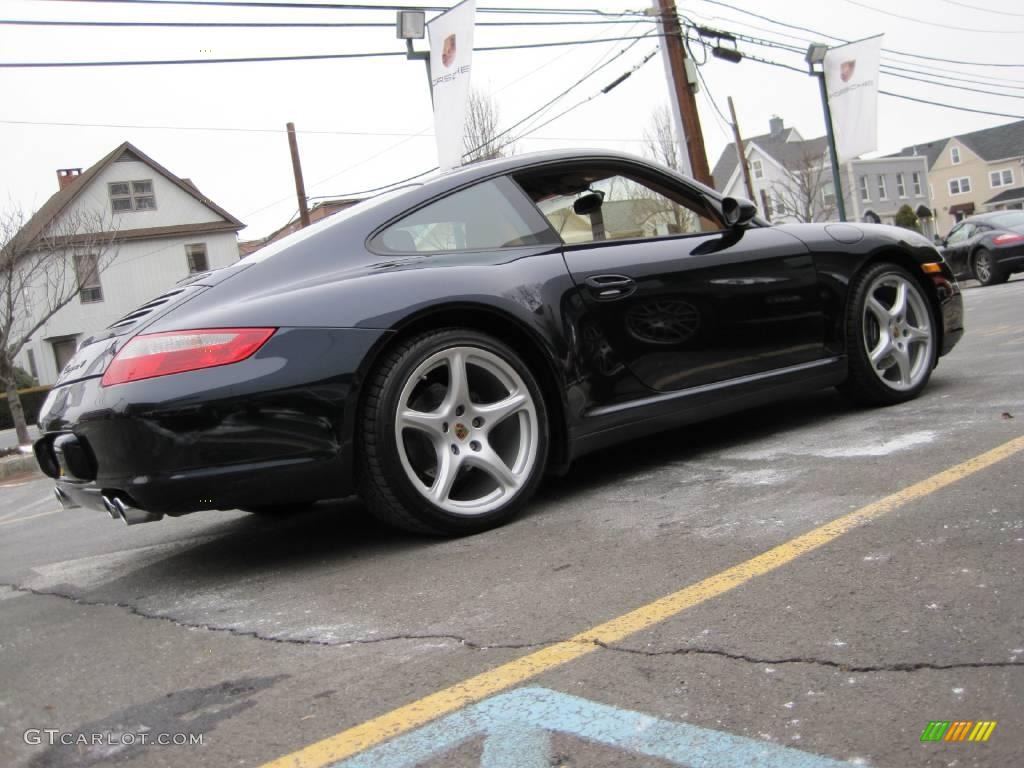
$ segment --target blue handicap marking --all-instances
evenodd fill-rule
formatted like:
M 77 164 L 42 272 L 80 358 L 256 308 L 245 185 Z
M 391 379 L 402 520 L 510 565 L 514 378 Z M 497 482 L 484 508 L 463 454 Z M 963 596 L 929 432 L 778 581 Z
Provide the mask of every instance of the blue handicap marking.
M 475 738 L 485 737 L 480 768 L 550 768 L 552 756 L 550 738 L 553 733 L 566 734 L 631 754 L 654 758 L 690 768 L 848 768 L 851 764 L 759 740 L 665 720 L 538 687 L 529 687 L 498 695 L 335 764 L 332 768 L 407 768 L 439 756 Z

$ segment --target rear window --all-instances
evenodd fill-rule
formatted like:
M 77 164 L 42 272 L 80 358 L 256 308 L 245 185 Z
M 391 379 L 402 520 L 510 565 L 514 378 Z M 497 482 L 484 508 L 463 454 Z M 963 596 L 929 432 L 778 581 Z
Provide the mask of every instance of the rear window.
M 988 219 L 988 222 L 996 225 L 1000 227 L 1014 227 L 1024 225 L 1024 211 L 1016 211 L 1012 212 L 1008 212 L 993 216 Z
M 370 246 L 375 250 L 397 253 L 420 253 L 485 250 L 560 243 L 558 236 L 514 182 L 504 176 L 469 187 L 419 209 L 389 226 L 372 239 Z

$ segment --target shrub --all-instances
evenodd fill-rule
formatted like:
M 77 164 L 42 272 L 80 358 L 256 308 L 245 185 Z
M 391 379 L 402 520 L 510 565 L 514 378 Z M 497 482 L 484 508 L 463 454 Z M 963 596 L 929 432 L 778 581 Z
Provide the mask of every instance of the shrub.
M 27 424 L 31 425 L 37 422 L 39 412 L 43 403 L 51 388 L 47 386 L 43 386 L 19 390 L 19 396 L 26 419 Z M 8 405 L 6 394 L 0 393 L 0 399 L 4 403 L 0 408 L 0 429 L 12 429 L 14 425 Z
M 895 215 L 894 220 L 895 225 L 901 227 L 920 232 L 920 226 L 918 218 L 916 214 L 909 204 L 905 204 L 900 207 Z

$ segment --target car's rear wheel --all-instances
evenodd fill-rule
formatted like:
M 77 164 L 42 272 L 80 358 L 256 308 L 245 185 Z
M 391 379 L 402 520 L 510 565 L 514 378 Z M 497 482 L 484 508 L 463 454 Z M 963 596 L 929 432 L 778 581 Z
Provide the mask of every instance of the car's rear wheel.
M 540 481 L 546 459 L 548 440 L 547 414 L 541 391 L 529 368 L 513 350 L 495 338 L 471 330 L 450 329 L 423 334 L 402 343 L 388 353 L 366 384 L 360 423 L 360 490 L 371 512 L 384 522 L 412 531 L 446 535 L 472 534 L 504 523 L 520 511 Z
M 870 267 L 856 277 L 851 286 L 846 321 L 846 337 L 849 372 L 847 381 L 839 387 L 842 392 L 859 403 L 875 405 L 888 405 L 906 401 L 916 397 L 926 386 L 937 358 L 937 329 L 933 314 L 922 288 L 907 271 L 895 264 L 881 263 Z
M 989 250 L 982 248 L 975 253 L 972 264 L 972 271 L 976 280 L 984 286 L 988 286 L 1006 282 L 1009 278 L 1009 274 L 1000 268 Z

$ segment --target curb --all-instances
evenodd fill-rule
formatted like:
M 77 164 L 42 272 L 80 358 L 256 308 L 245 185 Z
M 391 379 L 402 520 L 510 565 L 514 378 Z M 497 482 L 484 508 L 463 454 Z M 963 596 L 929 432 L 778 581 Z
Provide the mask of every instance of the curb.
M 32 455 L 15 455 L 0 459 L 0 481 L 14 475 L 31 472 L 40 477 L 44 476 L 38 467 L 35 457 Z

